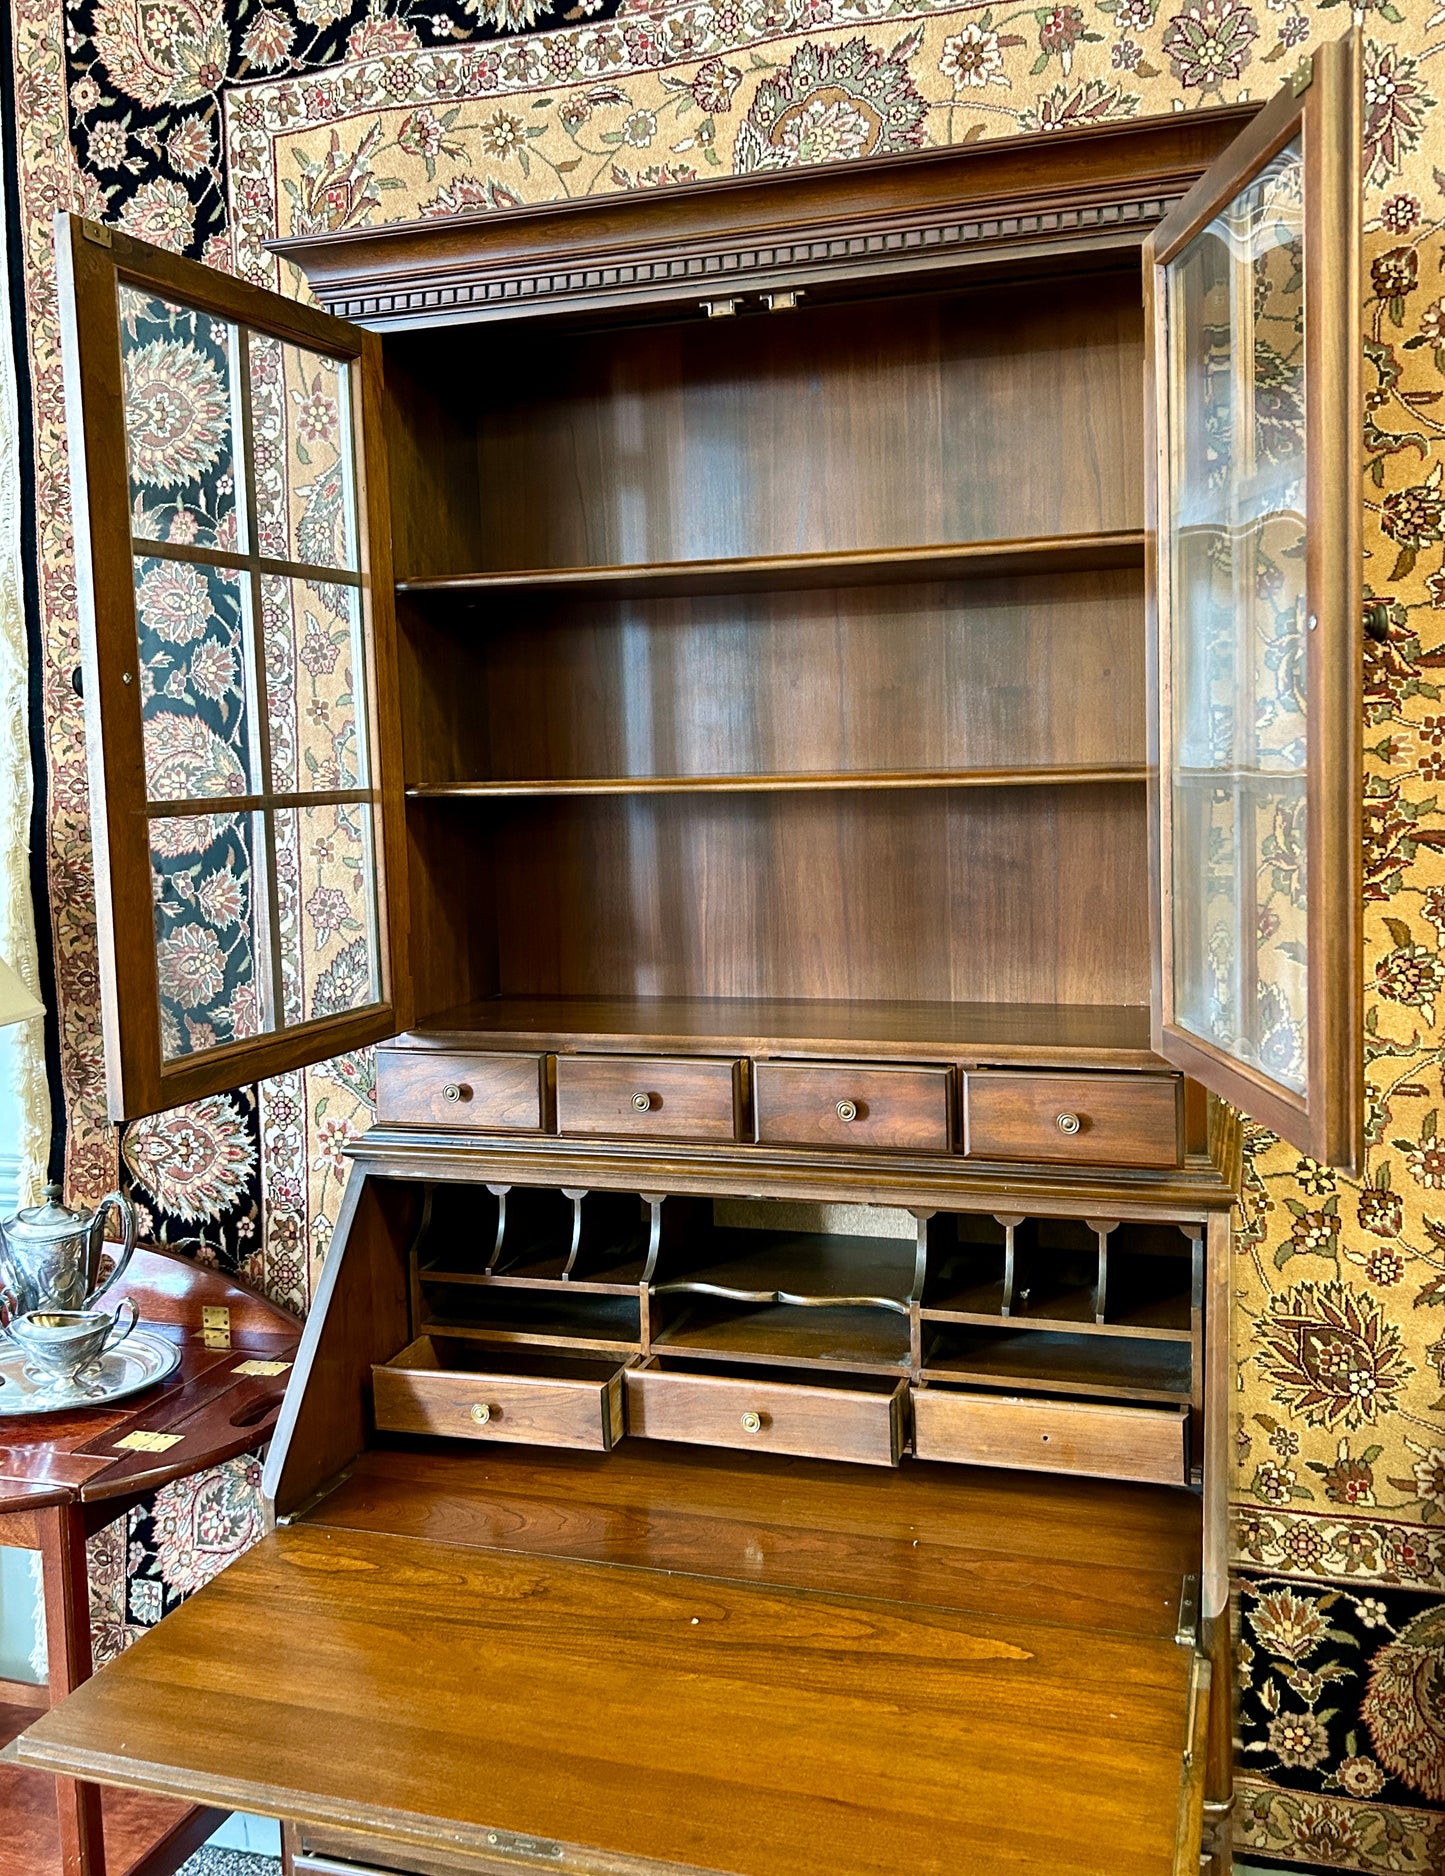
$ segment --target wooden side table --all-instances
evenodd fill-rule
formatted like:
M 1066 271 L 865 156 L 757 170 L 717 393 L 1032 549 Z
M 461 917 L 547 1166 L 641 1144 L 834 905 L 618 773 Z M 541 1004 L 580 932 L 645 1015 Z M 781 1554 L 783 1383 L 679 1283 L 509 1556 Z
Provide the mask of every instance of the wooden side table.
M 42 1558 L 49 1687 L 0 1680 L 0 1743 L 7 1743 L 45 1706 L 68 1693 L 93 1673 L 86 1538 L 166 1483 L 262 1447 L 272 1432 L 301 1330 L 295 1318 L 206 1268 L 164 1251 L 139 1250 L 120 1289 L 135 1300 L 143 1325 L 179 1344 L 181 1364 L 164 1382 L 119 1404 L 62 1414 L 0 1419 L 0 1545 L 38 1550 Z M 96 1785 L 7 1766 L 0 1770 L 0 1876 L 170 1876 L 222 1821 L 225 1812 L 119 1791 L 102 1792 Z

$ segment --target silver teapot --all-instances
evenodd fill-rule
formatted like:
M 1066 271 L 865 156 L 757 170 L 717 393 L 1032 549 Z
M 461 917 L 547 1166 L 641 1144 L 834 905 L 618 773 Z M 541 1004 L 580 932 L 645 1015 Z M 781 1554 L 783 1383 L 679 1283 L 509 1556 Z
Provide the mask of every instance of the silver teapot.
M 45 1204 L 21 1210 L 0 1227 L 0 1293 L 10 1314 L 21 1314 L 39 1310 L 86 1311 L 121 1279 L 135 1248 L 136 1226 L 132 1206 L 118 1191 L 107 1196 L 92 1214 L 72 1211 L 61 1203 L 61 1187 L 54 1184 L 47 1186 Z M 100 1278 L 106 1212 L 114 1206 L 125 1233 L 113 1268 L 103 1282 Z

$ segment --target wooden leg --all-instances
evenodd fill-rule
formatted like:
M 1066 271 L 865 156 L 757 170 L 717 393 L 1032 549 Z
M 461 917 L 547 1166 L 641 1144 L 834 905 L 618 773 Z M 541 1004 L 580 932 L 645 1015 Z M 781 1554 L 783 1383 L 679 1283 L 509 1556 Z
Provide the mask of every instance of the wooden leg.
M 282 1820 L 281 1827 L 282 1853 L 282 1876 L 293 1876 L 294 1859 L 300 1848 L 299 1830 L 295 1824 Z
M 89 1594 L 83 1514 L 78 1501 L 44 1508 L 35 1515 L 43 1568 L 43 1589 L 50 1699 L 58 1702 L 92 1673 Z M 106 1876 L 100 1791 L 95 1785 L 61 1777 L 55 1779 L 58 1826 L 63 1876 Z

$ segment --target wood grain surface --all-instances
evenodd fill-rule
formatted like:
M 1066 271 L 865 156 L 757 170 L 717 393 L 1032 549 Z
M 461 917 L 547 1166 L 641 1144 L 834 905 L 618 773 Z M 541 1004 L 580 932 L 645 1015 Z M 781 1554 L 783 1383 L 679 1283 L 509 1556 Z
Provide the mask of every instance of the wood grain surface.
M 951 1145 L 951 1071 L 941 1067 L 914 1068 L 851 1063 L 809 1064 L 768 1061 L 756 1063 L 754 1075 L 757 1139 L 769 1143 L 947 1152 Z
M 654 1362 L 625 1374 L 629 1431 L 638 1437 L 845 1460 L 869 1465 L 897 1466 L 902 1445 L 907 1401 L 907 1382 L 874 1382 L 871 1387 L 816 1384 L 666 1370 Z
M 250 1811 L 486 1851 L 488 1832 L 507 1831 L 663 1867 L 795 1876 L 801 1867 L 840 1876 L 953 1876 L 963 1843 L 977 1869 L 1023 1866 L 1065 1876 L 1167 1876 L 1173 1855 L 1190 1654 L 1176 1644 L 864 1598 L 677 1577 L 302 1525 L 278 1530 L 23 1737 L 22 1762 L 126 1780 L 179 1796 L 201 1791 Z M 234 1640 L 246 1631 L 271 1636 L 264 1674 Z
M 916 1391 L 913 1402 L 914 1447 L 921 1458 L 977 1465 L 1069 1470 L 1077 1474 L 1183 1485 L 1188 1478 L 1187 1413 L 1184 1409 L 1150 1409 L 1099 1403 L 970 1394 L 932 1387 Z
M 459 1452 L 435 1442 L 367 1452 L 323 1505 L 328 1526 L 468 1547 L 569 1557 L 605 1564 L 917 1602 L 999 1618 L 1048 1619 L 1098 1632 L 1165 1640 L 1175 1632 L 1181 1577 L 1197 1567 L 1200 1533 L 1199 1501 L 1188 1493 L 1134 1485 L 914 1463 L 896 1470 L 860 1469 L 804 1459 L 627 1441 L 608 1457 L 489 1448 Z
M 723 1060 L 561 1055 L 556 1060 L 557 1129 L 564 1135 L 615 1135 L 626 1137 L 732 1142 L 737 1136 L 737 1063 Z
M 542 1058 L 538 1055 L 466 1053 L 420 1056 L 413 1052 L 383 1048 L 377 1051 L 377 1115 L 381 1120 L 403 1124 L 432 1123 L 488 1130 L 535 1131 L 543 1125 Z
M 1112 1075 L 1062 1075 L 985 1072 L 964 1075 L 963 1114 L 964 1151 L 982 1158 L 1168 1168 L 1180 1161 L 1181 1083 L 1172 1078 Z

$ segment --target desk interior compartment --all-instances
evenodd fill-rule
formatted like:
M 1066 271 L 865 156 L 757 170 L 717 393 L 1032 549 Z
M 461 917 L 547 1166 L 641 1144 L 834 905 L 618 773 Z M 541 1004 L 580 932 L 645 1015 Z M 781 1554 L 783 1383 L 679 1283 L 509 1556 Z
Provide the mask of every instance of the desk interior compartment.
M 929 1385 L 916 1391 L 913 1401 L 913 1450 L 918 1459 L 1184 1485 L 1189 1479 L 1189 1410 L 1179 1405 L 1145 1406 L 1124 1403 L 1043 1398 L 1020 1394 L 997 1395 Z
M 519 1442 L 607 1452 L 624 1431 L 625 1417 L 621 1364 L 614 1358 L 585 1354 L 559 1355 L 548 1349 L 503 1350 L 464 1338 L 422 1335 L 386 1364 L 377 1364 L 372 1371 L 375 1424 L 382 1432 Z
M 626 1372 L 630 1432 L 647 1438 L 896 1467 L 906 1438 L 907 1379 L 849 1373 L 825 1377 L 811 1370 L 693 1362 L 658 1354 Z

